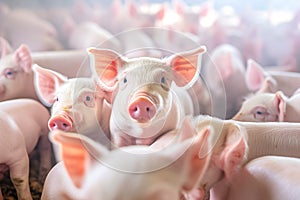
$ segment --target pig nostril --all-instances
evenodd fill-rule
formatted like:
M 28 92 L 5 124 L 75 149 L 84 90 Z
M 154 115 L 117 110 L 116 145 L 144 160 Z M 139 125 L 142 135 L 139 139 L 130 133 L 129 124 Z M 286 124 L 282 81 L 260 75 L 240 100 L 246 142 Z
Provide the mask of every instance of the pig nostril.
M 138 108 L 136 107 L 135 106 L 133 110 L 134 112 L 138 111 Z
M 150 112 L 150 108 L 148 106 L 146 109 L 147 112 Z
M 65 123 L 63 123 L 64 128 L 65 127 L 69 127 L 69 125 Z

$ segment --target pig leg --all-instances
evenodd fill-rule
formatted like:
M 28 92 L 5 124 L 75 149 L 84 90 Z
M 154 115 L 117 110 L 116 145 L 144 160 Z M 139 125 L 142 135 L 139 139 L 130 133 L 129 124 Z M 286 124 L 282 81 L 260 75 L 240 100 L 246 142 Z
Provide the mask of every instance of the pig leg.
M 18 151 L 20 151 L 15 154 L 18 155 L 22 155 L 17 158 L 17 160 L 9 165 L 10 172 L 10 176 L 13 184 L 16 189 L 18 197 L 19 200 L 32 200 L 32 199 L 29 186 L 29 159 L 27 153 L 25 145 L 24 147 L 19 147 Z
M 40 179 L 39 181 L 43 183 L 47 175 L 51 168 L 51 144 L 48 138 L 48 136 L 49 135 L 45 134 L 41 136 L 38 144 L 38 148 L 40 156 L 40 161 L 39 178 Z

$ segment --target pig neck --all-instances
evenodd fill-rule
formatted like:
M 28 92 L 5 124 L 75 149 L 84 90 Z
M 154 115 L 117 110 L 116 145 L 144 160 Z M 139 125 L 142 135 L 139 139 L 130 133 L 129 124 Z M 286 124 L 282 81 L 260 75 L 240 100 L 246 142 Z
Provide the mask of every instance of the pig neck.
M 253 123 L 241 122 L 240 125 L 246 128 L 246 132 L 249 149 L 247 156 L 248 157 L 244 160 L 244 164 L 254 159 L 262 156 L 271 155 L 281 156 L 296 157 L 300 157 L 300 147 L 299 149 L 300 141 L 300 124 L 296 123 L 283 123 L 285 122 L 279 123 L 273 122 Z
M 286 94 L 284 95 L 291 96 L 300 86 L 300 75 L 296 74 L 298 73 L 286 72 L 270 72 L 270 75 L 276 80 L 278 88 L 277 89 L 277 90 L 281 90 Z

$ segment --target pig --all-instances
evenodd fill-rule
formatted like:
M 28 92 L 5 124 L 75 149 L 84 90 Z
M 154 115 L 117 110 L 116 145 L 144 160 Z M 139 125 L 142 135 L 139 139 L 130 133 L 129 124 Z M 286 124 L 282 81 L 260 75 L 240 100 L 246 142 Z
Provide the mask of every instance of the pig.
M 109 122 L 111 110 L 110 100 L 111 100 L 110 93 L 104 91 L 99 87 L 97 86 L 96 81 L 91 78 L 85 77 L 68 79 L 61 74 L 51 70 L 43 68 L 35 64 L 33 68 L 35 75 L 34 81 L 39 98 L 46 106 L 51 107 L 51 116 L 48 122 L 48 126 L 50 130 L 61 130 L 69 132 L 75 132 L 86 135 L 96 141 L 101 143 L 109 148 L 110 144 L 110 137 Z
M 41 200 L 64 199 L 89 199 L 94 200 L 98 199 L 115 200 L 119 199 L 128 200 L 136 200 L 140 199 L 149 200 L 154 199 L 158 200 L 169 199 L 182 199 L 184 190 L 189 190 L 196 181 L 195 177 L 203 175 L 197 173 L 197 168 L 204 162 L 194 158 L 202 148 L 204 152 L 207 145 L 199 146 L 203 138 L 199 137 L 196 139 L 192 138 L 179 143 L 174 144 L 159 150 L 155 150 L 143 145 L 126 146 L 110 151 L 86 137 L 57 130 L 52 132 L 50 137 L 52 142 L 60 144 L 63 161 L 58 163 L 52 168 L 47 177 L 44 185 Z M 129 187 L 124 187 L 125 183 L 131 183 Z M 77 152 L 76 156 L 72 156 L 72 152 Z
M 211 100 L 212 108 L 211 115 L 217 117 L 224 119 L 228 119 L 233 117 L 239 109 L 244 97 L 250 92 L 247 87 L 245 80 L 245 70 L 244 61 L 239 50 L 233 46 L 228 44 L 223 44 L 214 49 L 211 54 L 203 68 L 203 77 L 204 81 L 207 85 L 209 91 L 211 95 Z
M 193 103 L 198 104 L 197 102 L 193 102 L 185 87 L 187 88 L 195 82 L 198 78 L 198 74 L 201 62 L 201 56 L 206 50 L 203 45 L 198 48 L 190 51 L 172 55 L 164 59 L 159 59 L 148 57 L 133 58 L 129 59 L 114 51 L 103 49 L 92 48 L 88 49 L 91 60 L 91 68 L 93 75 L 98 78 L 98 83 L 105 91 L 113 91 L 112 110 L 110 121 L 110 127 L 112 143 L 118 147 L 122 146 L 138 144 L 150 145 L 159 136 L 177 127 L 182 117 L 187 114 L 194 114 Z
M 300 98 L 300 94 L 298 93 L 290 97 L 285 96 L 282 91 L 278 91 L 275 93 L 259 93 L 252 96 L 245 100 L 240 110 L 232 119 L 239 121 L 260 122 L 270 122 L 274 121 L 281 122 L 299 122 L 300 113 L 299 102 Z
M 262 66 L 253 60 L 252 59 L 248 59 L 247 63 L 246 78 L 247 87 L 252 91 L 261 93 L 265 92 L 274 93 L 279 90 L 283 92 L 285 95 L 290 96 L 299 88 L 300 88 L 300 74 L 295 72 L 272 71 L 267 71 L 262 68 Z
M 189 121 L 190 127 L 185 129 L 193 132 L 191 135 L 202 135 L 203 131 L 207 131 L 208 135 L 205 141 L 213 145 L 208 147 L 207 155 L 199 156 L 200 160 L 207 158 L 204 165 L 206 166 L 203 172 L 204 174 L 198 181 L 196 187 L 201 194 L 206 194 L 210 191 L 211 199 L 224 199 L 223 195 L 227 193 L 226 189 L 228 185 L 234 182 L 234 179 L 238 174 L 242 167 L 250 161 L 259 157 L 268 155 L 281 156 L 300 158 L 299 146 L 300 138 L 299 132 L 300 128 L 299 123 L 290 123 L 266 122 L 262 123 L 252 122 L 239 122 L 232 120 L 223 120 L 208 116 L 198 116 Z
M 86 51 L 68 51 L 46 52 L 39 52 L 31 53 L 29 49 L 26 45 L 22 45 L 17 49 L 13 53 L 8 55 L 1 58 L 0 63 L 0 71 L 1 75 L 0 86 L 0 101 L 18 98 L 30 98 L 38 100 L 37 94 L 36 93 L 33 82 L 33 77 L 32 64 L 38 64 L 44 67 L 54 70 L 63 74 L 68 77 L 85 76 L 90 76 L 89 68 L 88 66 L 89 62 L 85 61 L 87 55 Z
M 269 200 L 278 200 L 283 199 L 296 200 L 300 196 L 299 189 L 300 182 L 299 175 L 300 159 L 298 158 L 285 157 L 273 156 L 264 156 L 251 161 L 244 167 L 241 170 L 235 178 L 229 189 L 227 196 L 224 200 L 238 200 L 242 199 L 247 200 L 253 199 L 260 200 L 268 199 Z
M 40 174 L 39 174 L 41 181 L 43 181 L 51 167 L 51 145 L 48 139 L 48 130 L 47 123 L 50 116 L 48 110 L 43 105 L 36 101 L 31 99 L 17 99 L 1 102 L 0 105 L 0 116 L 1 142 L 1 151 L 0 160 L 1 166 L 7 166 L 10 172 L 10 178 L 17 192 L 18 199 L 32 199 L 29 184 L 29 158 L 28 156 L 32 151 L 38 143 L 38 149 L 40 153 Z M 5 170 L 1 167 L 0 173 L 2 178 Z
M 8 41 L 4 38 L 2 37 L 0 37 L 0 59 L 6 55 L 12 53 L 12 48 Z
M 25 43 L 34 51 L 44 51 L 61 50 L 62 46 L 56 37 L 56 30 L 53 25 L 39 17 L 31 11 L 24 9 L 11 9 L 8 7 L 0 9 L 0 17 L 2 22 L 0 26 L 0 36 L 5 37 L 14 49 L 18 48 L 21 44 Z

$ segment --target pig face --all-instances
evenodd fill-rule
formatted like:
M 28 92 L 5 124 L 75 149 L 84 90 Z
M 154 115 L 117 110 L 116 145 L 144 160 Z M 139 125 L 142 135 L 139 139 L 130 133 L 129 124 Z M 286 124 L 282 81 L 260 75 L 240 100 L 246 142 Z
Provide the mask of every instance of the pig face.
M 92 62 L 92 71 L 98 78 L 99 85 L 105 90 L 114 90 L 111 120 L 110 127 L 112 132 L 125 133 L 131 137 L 145 140 L 147 139 L 151 140 L 161 134 L 163 128 L 172 108 L 176 102 L 176 94 L 172 87 L 187 87 L 195 82 L 198 76 L 199 69 L 198 56 L 205 52 L 205 46 L 198 49 L 180 54 L 176 54 L 165 59 L 160 59 L 145 57 L 130 59 L 123 57 L 117 53 L 109 50 L 92 48 L 88 50 L 91 56 Z M 182 109 L 180 105 L 176 105 L 178 110 L 172 113 L 179 116 Z M 175 119 L 173 124 L 177 124 L 178 116 L 174 116 Z
M 31 68 L 32 64 L 32 59 L 29 50 L 26 46 L 22 45 L 12 54 L 6 55 L 2 55 L 0 62 L 0 101 L 2 101 L 17 98 L 33 98 L 37 96 L 30 89 L 32 85 L 32 72 Z M 1 47 L 4 48 L 6 47 Z
M 99 129 L 99 123 L 103 106 L 105 93 L 102 93 L 96 85 L 94 80 L 90 78 L 78 78 L 68 79 L 60 74 L 50 70 L 42 68 L 37 65 L 34 65 L 35 77 L 35 86 L 40 99 L 44 102 L 45 105 L 52 106 L 51 117 L 48 124 L 51 131 L 58 129 L 66 131 L 76 131 L 85 134 Z
M 285 107 L 287 97 L 280 91 L 279 91 L 275 93 L 258 93 L 245 100 L 240 110 L 233 118 L 235 120 L 241 121 L 258 122 L 266 122 L 283 121 L 285 113 Z

